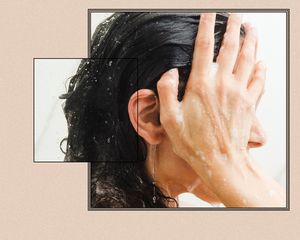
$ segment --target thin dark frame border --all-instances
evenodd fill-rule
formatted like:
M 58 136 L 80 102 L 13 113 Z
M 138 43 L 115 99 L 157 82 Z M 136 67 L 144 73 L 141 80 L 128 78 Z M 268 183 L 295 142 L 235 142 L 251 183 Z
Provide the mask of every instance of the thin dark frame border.
M 91 163 L 88 163 L 88 175 L 87 173 L 88 181 L 88 211 L 290 211 L 290 141 L 290 9 L 221 9 L 126 9 L 88 9 L 88 29 L 87 27 L 88 57 L 92 56 L 91 55 L 91 41 L 92 37 L 91 32 L 91 14 L 94 13 L 117 12 L 186 12 L 233 12 L 268 13 L 286 13 L 286 207 L 262 207 L 240 208 L 233 208 L 229 207 L 225 208 L 211 207 L 191 207 L 169 208 L 92 208 L 91 205 L 90 181 L 91 171 Z

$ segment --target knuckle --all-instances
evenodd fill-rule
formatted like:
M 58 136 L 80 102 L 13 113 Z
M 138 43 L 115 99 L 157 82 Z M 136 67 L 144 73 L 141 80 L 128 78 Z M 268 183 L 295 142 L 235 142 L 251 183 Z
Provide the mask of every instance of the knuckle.
M 205 82 L 198 82 L 193 85 L 195 86 L 192 86 L 191 91 L 192 92 L 201 97 L 204 97 L 208 95 L 210 90 L 210 87 L 208 83 L 204 81 Z
M 187 80 L 193 82 L 193 84 L 195 84 L 201 82 L 201 83 L 206 81 L 208 77 L 207 71 L 199 71 L 199 69 L 197 70 L 192 68 L 189 78 L 189 80 Z
M 167 120 L 165 116 L 161 114 L 160 117 L 160 122 L 164 127 L 167 122 Z
M 226 49 L 230 50 L 234 50 L 238 48 L 238 44 L 237 41 L 236 41 L 233 39 L 229 37 L 225 37 L 223 41 L 223 45 Z
M 241 52 L 240 55 L 241 61 L 248 63 L 252 63 L 254 60 L 252 56 L 251 51 L 247 50 L 245 50 Z
M 243 102 L 244 94 L 241 88 L 238 84 L 232 84 L 228 86 L 228 89 L 229 93 L 234 101 L 237 103 L 241 102 L 242 100 Z
M 222 95 L 221 96 L 225 95 L 229 88 L 230 90 L 231 88 L 231 84 L 227 81 L 221 81 L 219 82 L 218 82 L 217 86 L 216 86 L 218 94 Z
M 234 86 L 230 86 L 229 90 L 232 96 L 236 99 L 241 99 L 242 95 L 240 89 L 238 87 Z
M 262 82 L 266 81 L 265 80 L 265 76 L 264 72 L 260 71 L 256 71 L 254 75 L 254 79 L 256 79 Z
M 252 99 L 246 91 L 241 91 L 238 93 L 238 97 L 239 99 L 241 104 L 247 109 L 249 109 L 253 107 L 254 103 L 253 99 Z
M 160 120 L 162 124 L 162 125 L 166 126 L 170 126 L 171 127 L 175 126 L 175 120 L 173 116 L 172 118 L 172 115 L 168 113 L 164 114 L 163 114 L 160 119 Z
M 169 85 L 167 81 L 165 80 L 167 79 L 162 79 L 158 81 L 157 84 L 157 88 L 160 92 L 160 90 L 163 90 L 169 87 L 167 86 Z
M 195 44 L 197 48 L 207 49 L 211 49 L 209 48 L 213 47 L 213 39 L 212 39 L 208 36 L 198 36 L 196 39 Z

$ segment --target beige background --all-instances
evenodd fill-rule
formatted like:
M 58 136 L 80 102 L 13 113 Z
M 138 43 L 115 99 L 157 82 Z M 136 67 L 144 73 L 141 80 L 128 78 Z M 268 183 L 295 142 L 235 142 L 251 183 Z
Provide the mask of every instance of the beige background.
M 299 175 L 300 164 L 297 157 L 300 153 L 299 143 L 300 135 L 300 114 L 295 112 L 300 106 L 298 97 L 299 81 L 300 45 L 295 45 L 299 36 L 300 8 L 296 6 L 296 1 L 255 1 L 247 0 L 247 5 L 231 1 L 225 1 L 210 1 L 206 4 L 193 0 L 174 0 L 164 3 L 160 0 L 146 0 L 116 1 L 62 0 L 58 1 L 48 0 L 39 1 L 19 0 L 15 1 L 3 0 L 0 3 L 0 107 L 1 111 L 0 124 L 0 148 L 2 155 L 0 170 L 0 239 L 102 239 L 256 239 L 298 239 L 300 234 L 300 206 Z M 112 8 L 120 8 L 291 8 L 291 160 L 291 211 L 278 212 L 274 211 L 200 211 L 196 212 L 176 211 L 87 211 L 87 163 L 65 164 L 51 163 L 33 164 L 33 128 L 33 107 L 32 65 L 34 57 L 67 57 L 74 58 L 87 56 L 87 8 Z

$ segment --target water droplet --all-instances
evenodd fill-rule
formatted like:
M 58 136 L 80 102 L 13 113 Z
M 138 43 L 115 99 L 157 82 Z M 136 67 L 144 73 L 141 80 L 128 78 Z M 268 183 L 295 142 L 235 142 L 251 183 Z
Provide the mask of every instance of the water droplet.
M 107 138 L 107 143 L 110 143 L 110 138 Z
M 112 65 L 112 61 L 109 61 L 108 65 L 111 66 Z

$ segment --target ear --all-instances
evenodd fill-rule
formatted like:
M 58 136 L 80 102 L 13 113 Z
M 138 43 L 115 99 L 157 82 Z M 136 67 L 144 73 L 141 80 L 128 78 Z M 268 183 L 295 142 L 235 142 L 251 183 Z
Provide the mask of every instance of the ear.
M 161 143 L 164 133 L 163 128 L 159 121 L 159 102 L 155 94 L 152 90 L 146 89 L 142 89 L 135 92 L 131 97 L 128 104 L 128 111 L 130 120 L 137 133 L 148 143 L 153 145 Z

